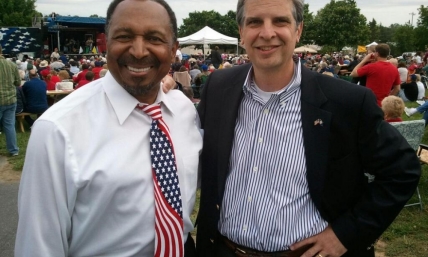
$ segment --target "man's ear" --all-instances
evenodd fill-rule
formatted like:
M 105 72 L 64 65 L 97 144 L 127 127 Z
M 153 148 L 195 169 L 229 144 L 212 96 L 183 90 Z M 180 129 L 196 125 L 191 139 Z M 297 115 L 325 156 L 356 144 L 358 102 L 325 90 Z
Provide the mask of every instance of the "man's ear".
M 171 63 L 175 62 L 176 52 L 178 48 L 179 44 L 179 42 L 177 41 L 174 43 L 173 43 L 171 51 Z
M 245 42 L 243 38 L 243 30 L 241 26 L 239 26 L 240 43 L 240 46 L 245 49 Z

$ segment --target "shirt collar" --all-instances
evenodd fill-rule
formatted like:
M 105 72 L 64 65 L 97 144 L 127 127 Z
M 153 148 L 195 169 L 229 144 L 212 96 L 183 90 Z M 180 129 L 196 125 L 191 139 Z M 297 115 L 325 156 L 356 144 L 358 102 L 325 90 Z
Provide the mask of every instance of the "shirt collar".
M 300 87 L 301 81 L 301 66 L 300 59 L 297 59 L 294 63 L 294 73 L 292 78 L 287 86 L 275 93 L 275 94 L 279 95 L 285 92 L 294 91 L 294 89 Z M 257 95 L 257 91 L 254 86 L 253 83 L 254 83 L 253 76 L 253 66 L 251 66 L 250 70 L 249 70 L 243 86 L 243 90 L 245 94 L 254 95 L 252 96 Z
M 117 82 L 109 71 L 104 78 L 101 78 L 103 83 L 103 87 L 110 102 L 118 119 L 119 123 L 122 125 L 129 116 L 135 109 L 139 102 L 136 98 L 131 95 L 119 84 Z M 161 106 L 174 115 L 174 112 L 171 103 L 166 95 L 160 87 L 155 103 L 162 103 Z

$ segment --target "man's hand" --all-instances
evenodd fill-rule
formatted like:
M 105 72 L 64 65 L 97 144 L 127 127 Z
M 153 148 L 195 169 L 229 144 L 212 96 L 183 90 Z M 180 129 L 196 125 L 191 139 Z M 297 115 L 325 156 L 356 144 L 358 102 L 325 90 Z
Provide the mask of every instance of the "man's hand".
M 316 257 L 320 255 L 323 257 L 339 257 L 346 253 L 347 250 L 338 239 L 330 226 L 328 226 L 324 231 L 316 235 L 294 244 L 289 249 L 294 250 L 303 246 L 313 244 L 313 246 L 300 257 Z
M 168 93 L 170 90 L 175 88 L 176 84 L 176 83 L 172 77 L 168 75 L 166 75 L 162 80 L 161 82 L 163 83 L 162 88 L 164 92 L 164 93 Z

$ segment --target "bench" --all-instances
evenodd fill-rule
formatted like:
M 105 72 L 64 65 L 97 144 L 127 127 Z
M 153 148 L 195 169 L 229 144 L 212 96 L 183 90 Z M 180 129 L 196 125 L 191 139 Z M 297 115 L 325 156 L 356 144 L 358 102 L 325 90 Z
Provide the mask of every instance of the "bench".
M 16 114 L 16 118 L 19 124 L 21 132 L 24 133 L 25 131 L 23 123 L 24 121 L 25 116 L 33 115 L 33 113 L 22 112 L 18 114 Z

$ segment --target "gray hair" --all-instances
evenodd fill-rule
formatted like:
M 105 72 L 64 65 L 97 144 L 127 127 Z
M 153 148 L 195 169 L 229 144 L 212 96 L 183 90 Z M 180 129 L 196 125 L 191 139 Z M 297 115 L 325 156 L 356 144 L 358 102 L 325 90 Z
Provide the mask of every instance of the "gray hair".
M 293 17 L 296 23 L 296 27 L 300 25 L 300 24 L 303 20 L 304 8 L 304 0 L 291 0 L 293 3 L 293 9 L 292 11 Z M 236 18 L 238 25 L 242 27 L 244 22 L 245 17 L 244 16 L 245 6 L 246 0 L 239 0 L 237 5 Z

